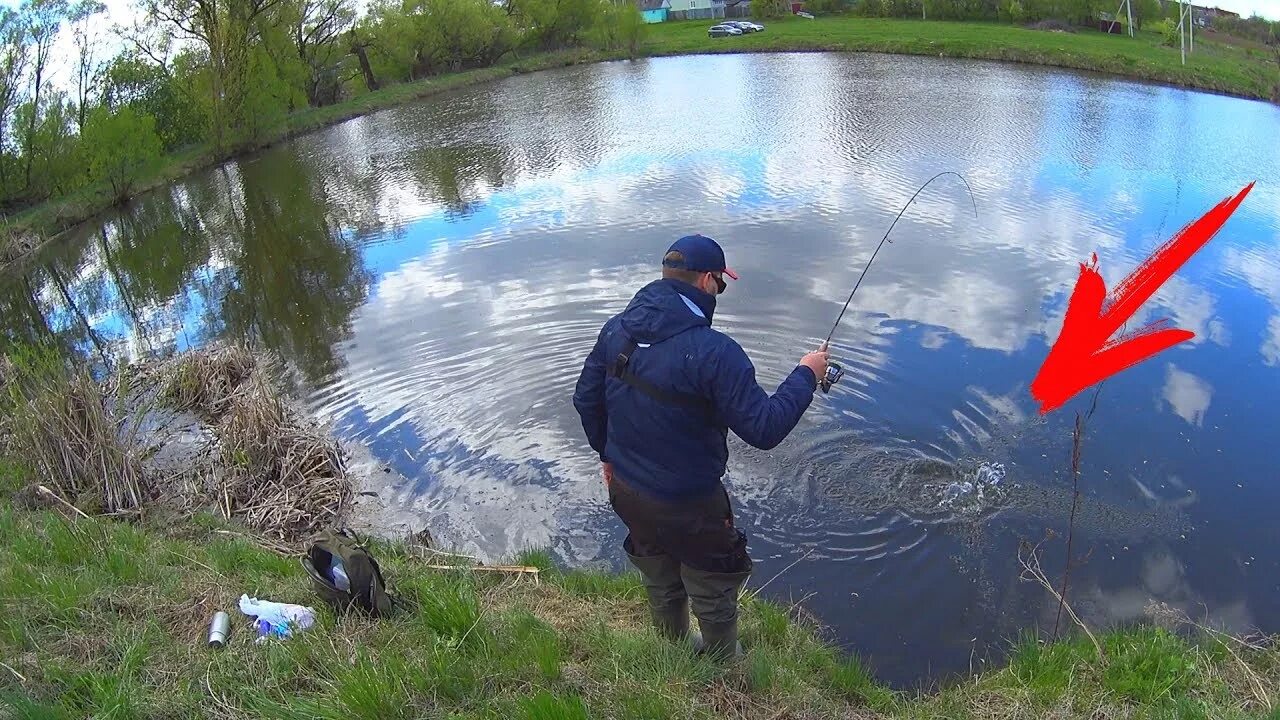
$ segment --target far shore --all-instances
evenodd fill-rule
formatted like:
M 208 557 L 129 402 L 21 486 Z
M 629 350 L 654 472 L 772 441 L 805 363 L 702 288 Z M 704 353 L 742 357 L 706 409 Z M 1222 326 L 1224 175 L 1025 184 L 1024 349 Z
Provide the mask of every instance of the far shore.
M 1156 33 L 1142 30 L 1133 38 L 1084 29 L 1074 33 L 1038 30 L 996 23 L 906 20 L 836 16 L 809 20 L 794 18 L 765 22 L 766 31 L 733 38 L 707 38 L 710 20 L 669 22 L 651 25 L 636 57 L 795 51 L 868 52 L 1006 61 L 1104 73 L 1135 80 L 1260 100 L 1280 101 L 1280 55 L 1273 57 L 1260 50 L 1214 41 L 1211 33 L 1200 40 L 1184 67 L 1178 48 L 1165 47 Z M 131 198 L 166 186 L 194 172 L 340 122 L 442 93 L 515 75 L 560 67 L 628 58 L 628 53 L 577 49 L 513 59 L 496 66 L 450 74 L 361 94 L 338 104 L 294 112 L 274 134 L 254 145 L 219 154 L 208 148 L 196 148 L 168 157 L 163 166 L 137 183 Z M 118 205 L 114 195 L 105 187 L 94 187 L 36 206 L 5 220 L 0 233 L 0 271 L 7 269 L 73 227 L 96 218 Z

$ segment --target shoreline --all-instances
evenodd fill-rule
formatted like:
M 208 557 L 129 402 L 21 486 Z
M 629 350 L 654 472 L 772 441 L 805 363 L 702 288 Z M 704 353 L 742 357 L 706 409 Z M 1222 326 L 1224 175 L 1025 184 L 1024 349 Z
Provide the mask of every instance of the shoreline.
M 875 678 L 874 659 L 838 651 L 820 622 L 801 607 L 747 595 L 739 609 L 744 657 L 720 666 L 656 635 L 650 626 L 639 575 L 558 567 L 547 551 L 529 550 L 500 565 L 479 565 L 419 537 L 402 540 L 366 539 L 393 593 L 415 605 L 386 618 L 336 614 L 312 589 L 292 547 L 207 511 L 180 518 L 151 513 L 142 519 L 82 515 L 61 501 L 32 499 L 24 472 L 0 458 L 0 523 L 9 541 L 8 563 L 0 564 L 0 603 L 25 610 L 0 619 L 0 716 L 29 717 L 205 717 L 211 701 L 228 717 L 402 718 L 421 717 L 550 720 L 758 717 L 1018 719 L 1168 717 L 1265 718 L 1280 701 L 1280 652 L 1273 638 L 1235 638 L 1190 623 L 1182 611 L 1151 601 L 1144 624 L 1097 633 L 1098 646 L 1075 629 L 1058 641 L 1038 640 L 1031 629 L 1005 643 L 1003 662 L 944 680 L 922 680 L 897 690 Z M 252 625 L 236 608 L 240 594 L 315 608 L 316 625 L 289 638 L 256 645 Z M 218 610 L 231 615 L 229 643 L 219 650 L 205 647 L 210 618 Z
M 1192 622 L 1184 609 L 1149 599 L 1143 624 L 1096 633 L 1072 627 L 1060 640 L 1041 640 L 1035 627 L 1005 644 L 1009 662 L 924 687 L 896 690 L 877 680 L 867 660 L 840 652 L 802 601 L 790 605 L 756 596 L 770 581 L 755 576 L 740 603 L 743 657 L 723 666 L 658 636 L 651 628 L 639 574 L 557 567 L 550 552 L 533 547 L 497 566 L 436 546 L 428 528 L 403 538 L 367 538 L 392 592 L 409 604 L 385 619 L 337 613 L 319 599 L 298 559 L 308 537 L 335 526 L 351 526 L 344 512 L 361 485 L 330 432 L 290 407 L 289 397 L 275 384 L 272 360 L 229 346 L 190 351 L 128 369 L 101 381 L 32 346 L 0 358 L 0 377 L 12 390 L 0 405 L 0 530 L 8 541 L 0 568 L 0 607 L 23 609 L 0 616 L 0 717 L 165 717 L 206 718 L 212 701 L 225 717 L 392 718 L 432 717 L 555 720 L 745 717 L 988 718 L 1266 717 L 1280 702 L 1280 638 L 1230 636 Z M 261 644 L 235 601 L 242 594 L 316 608 L 317 624 L 289 638 Z M 232 616 L 230 642 L 219 650 L 205 646 L 210 619 L 219 610 Z M 164 459 L 151 412 L 175 420 L 177 452 Z M 143 404 L 115 403 L 125 380 Z M 80 428 L 82 441 L 67 448 L 68 428 Z
M 763 33 L 724 39 L 734 44 L 690 47 L 690 43 L 704 41 L 706 21 L 678 21 L 655 25 L 633 58 L 627 52 L 580 49 L 543 53 L 493 66 L 392 86 L 330 106 L 304 109 L 286 118 L 285 125 L 264 140 L 219 155 L 206 148 L 193 148 L 170 157 L 163 167 L 141 180 L 124 205 L 149 192 L 163 188 L 195 172 L 244 157 L 299 136 L 352 119 L 454 90 L 547 69 L 630 59 L 725 54 L 809 52 L 859 52 L 992 61 L 1085 72 L 1157 86 L 1203 92 L 1271 103 L 1261 90 L 1238 83 L 1234 85 L 1203 68 L 1173 69 L 1156 65 L 1140 65 L 1119 52 L 1109 54 L 1089 45 L 1113 39 L 1100 33 L 1054 33 L 1007 25 L 974 22 L 867 19 L 840 16 L 808 21 L 792 18 L 770 22 L 770 29 L 783 28 L 783 37 Z M 8 219 L 0 233 L 0 272 L 8 271 L 76 227 L 119 207 L 104 188 L 88 188 L 68 197 L 44 203 Z M 963 34 L 996 32 L 1007 39 L 1004 43 Z M 1047 42 L 1039 47 L 1021 47 L 1018 42 Z M 1274 81 L 1280 93 L 1280 63 Z M 1124 49 L 1145 52 L 1145 46 L 1136 45 Z M 1048 40 L 1077 47 L 1049 46 Z M 928 30 L 911 37 L 908 30 Z

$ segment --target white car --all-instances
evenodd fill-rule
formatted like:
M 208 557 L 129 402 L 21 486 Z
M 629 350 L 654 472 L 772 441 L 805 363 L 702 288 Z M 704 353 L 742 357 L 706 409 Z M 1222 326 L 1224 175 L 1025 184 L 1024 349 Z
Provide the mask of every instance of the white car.
M 764 26 L 748 21 L 728 21 L 721 24 L 738 28 L 745 34 L 763 31 L 764 30 Z
M 743 31 L 727 24 L 721 24 L 710 27 L 708 31 L 709 37 L 715 37 L 738 36 L 742 35 Z

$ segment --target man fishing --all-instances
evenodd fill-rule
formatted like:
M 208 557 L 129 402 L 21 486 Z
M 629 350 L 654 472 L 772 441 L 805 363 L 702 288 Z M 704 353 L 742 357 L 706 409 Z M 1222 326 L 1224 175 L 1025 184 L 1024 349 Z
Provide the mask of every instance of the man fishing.
M 717 242 L 699 234 L 677 239 L 662 259 L 662 277 L 640 289 L 623 312 L 606 322 L 577 382 L 574 401 L 591 447 L 599 454 L 612 508 L 630 531 L 623 545 L 629 559 L 643 575 L 653 621 L 661 634 L 674 641 L 688 637 L 690 604 L 702 631 L 694 646 L 721 659 L 739 652 L 737 625 L 738 596 L 752 569 L 744 534 L 734 526 L 729 498 L 721 480 L 726 469 L 728 429 L 756 448 L 773 449 L 792 431 L 810 404 L 818 382 L 827 373 L 827 345 L 805 355 L 772 397 L 756 382 L 754 366 L 738 343 L 710 326 L 718 297 L 726 288 L 725 277 L 737 280 Z

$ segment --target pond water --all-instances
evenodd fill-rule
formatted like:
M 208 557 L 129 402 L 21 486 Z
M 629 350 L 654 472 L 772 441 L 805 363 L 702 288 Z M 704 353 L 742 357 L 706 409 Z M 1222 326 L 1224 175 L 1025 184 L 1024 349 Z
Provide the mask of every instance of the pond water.
M 1034 67 L 869 54 L 784 54 L 671 58 L 576 67 L 512 78 L 351 121 L 192 177 L 82 231 L 0 287 L 0 312 L 10 335 L 58 334 L 85 354 L 145 355 L 233 336 L 251 336 L 289 361 L 306 407 L 393 470 L 378 500 L 392 521 L 489 558 L 543 545 L 566 564 L 622 568 L 621 535 L 570 400 L 576 376 L 601 324 L 657 273 L 660 255 L 675 237 L 697 231 L 719 239 L 741 278 L 720 301 L 715 324 L 743 344 L 770 392 L 823 336 L 891 218 L 921 182 L 944 169 L 965 174 L 976 196 L 977 216 L 955 178 L 938 179 L 903 217 L 862 286 L 832 348 L 849 373 L 776 450 L 760 453 L 733 439 L 727 483 L 758 566 L 750 586 L 814 612 L 840 646 L 863 655 L 879 677 L 900 686 L 930 682 L 996 661 L 1022 628 L 1053 626 L 1055 606 L 1039 586 L 1019 580 L 1019 541 L 1040 542 L 1047 573 L 1061 573 L 1071 494 L 1071 425 L 1093 392 L 1042 418 L 1027 389 L 1058 330 L 1080 263 L 1097 251 L 1108 284 L 1115 283 L 1174 232 L 1253 179 L 1259 184 L 1219 235 L 1155 295 L 1134 322 L 1167 317 L 1197 337 L 1104 383 L 1083 444 L 1072 593 L 1077 610 L 1095 626 L 1137 621 L 1152 598 L 1234 630 L 1280 631 L 1280 547 L 1273 527 L 1280 483 L 1275 441 L 1280 420 L 1280 107 Z

